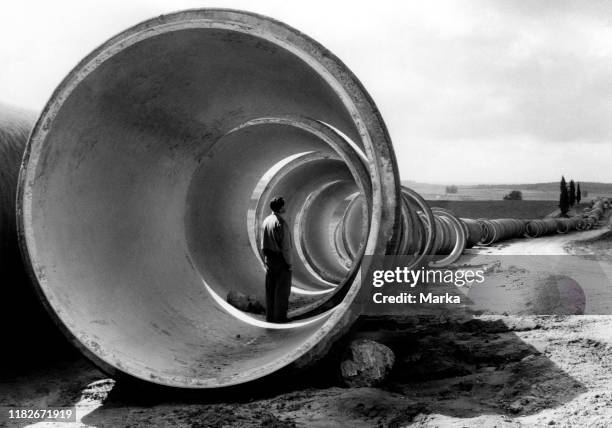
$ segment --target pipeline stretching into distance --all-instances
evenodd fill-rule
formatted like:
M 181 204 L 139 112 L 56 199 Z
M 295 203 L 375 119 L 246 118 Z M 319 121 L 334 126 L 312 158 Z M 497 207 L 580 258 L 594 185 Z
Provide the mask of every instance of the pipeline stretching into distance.
M 429 209 L 419 196 L 406 188 L 402 188 L 403 193 L 406 199 L 410 199 L 413 205 L 418 205 L 420 224 L 415 228 L 418 232 L 416 242 L 421 244 L 416 251 L 418 255 L 426 254 L 433 255 L 448 255 L 443 259 L 437 262 L 436 266 L 446 266 L 456 261 L 466 248 L 470 248 L 477 245 L 484 246 L 490 246 L 500 242 L 512 239 L 529 238 L 535 238 L 559 233 L 564 234 L 576 231 L 590 230 L 600 226 L 600 222 L 612 206 L 609 198 L 599 197 L 593 201 L 591 206 L 584 209 L 582 213 L 568 218 L 551 218 L 527 220 L 509 218 L 497 219 L 484 219 L 458 218 L 451 211 L 434 208 Z M 425 237 L 421 240 L 419 235 L 424 233 Z M 461 227 L 454 227 L 458 223 Z M 428 244 L 435 241 L 434 245 Z

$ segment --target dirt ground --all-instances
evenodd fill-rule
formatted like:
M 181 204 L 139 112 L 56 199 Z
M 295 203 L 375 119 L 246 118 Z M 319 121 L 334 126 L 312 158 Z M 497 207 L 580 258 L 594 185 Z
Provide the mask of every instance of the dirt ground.
M 171 427 L 273 427 L 470 426 L 579 426 L 602 427 L 612 426 L 612 316 L 602 315 L 506 316 L 500 314 L 456 318 L 362 319 L 351 336 L 374 338 L 390 346 L 396 354 L 396 364 L 388 381 L 377 388 L 343 388 L 335 370 L 337 361 L 332 356 L 304 375 L 242 390 L 198 395 L 156 390 L 109 378 L 81 357 L 75 356 L 21 372 L 2 374 L 0 385 L 0 407 L 77 406 L 78 423 L 71 426 L 122 427 L 166 426 Z M 612 235 L 606 229 L 510 243 L 495 249 L 479 250 L 486 254 L 549 254 L 570 253 L 594 259 L 609 273 L 612 268 Z M 504 271 L 505 276 L 511 279 L 515 271 Z M 48 423 L 39 423 L 32 426 L 58 426 Z

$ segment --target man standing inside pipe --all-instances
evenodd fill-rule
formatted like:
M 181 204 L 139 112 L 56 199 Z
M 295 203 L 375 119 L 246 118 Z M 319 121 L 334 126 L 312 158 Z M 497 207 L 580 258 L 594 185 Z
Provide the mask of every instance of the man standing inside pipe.
M 289 227 L 282 215 L 285 211 L 285 200 L 281 197 L 274 197 L 270 203 L 271 213 L 263 222 L 262 250 L 266 267 L 266 318 L 268 322 L 281 323 L 287 321 L 288 304 L 291 286 L 292 269 L 291 248 L 291 239 Z

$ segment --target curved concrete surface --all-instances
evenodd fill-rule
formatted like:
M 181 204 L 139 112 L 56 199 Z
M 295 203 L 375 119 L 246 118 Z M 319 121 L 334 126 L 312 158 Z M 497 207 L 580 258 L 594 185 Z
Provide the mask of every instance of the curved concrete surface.
M 298 31 L 271 19 L 249 13 L 226 10 L 192 10 L 154 18 L 117 35 L 85 58 L 62 82 L 40 116 L 30 140 L 21 172 L 18 198 L 20 238 L 33 277 L 46 306 L 64 332 L 89 357 L 108 372 L 123 374 L 164 385 L 187 388 L 216 388 L 254 380 L 289 365 L 301 366 L 323 354 L 333 339 L 350 325 L 359 313 L 352 303 L 360 287 L 358 270 L 363 268 L 361 254 L 393 253 L 399 244 L 399 179 L 391 142 L 375 105 L 353 74 L 330 52 Z M 317 239 L 304 238 L 294 285 L 304 291 L 323 292 L 321 301 L 301 313 L 302 320 L 273 329 L 257 318 L 245 319 L 222 302 L 229 289 L 262 295 L 264 274 L 253 239 L 259 232 L 248 225 L 265 213 L 266 198 L 277 192 L 287 192 L 292 227 L 301 227 Z M 343 200 L 357 193 L 361 199 L 343 216 L 352 236 L 342 242 L 352 263 L 347 267 L 337 260 L 335 240 L 318 241 L 337 223 Z M 287 180 L 273 180 L 280 171 Z M 301 213 L 302 222 L 295 226 L 294 219 Z
M 0 353 L 0 362 L 4 370 L 13 370 L 16 365 L 30 364 L 38 360 L 41 347 L 52 346 L 56 349 L 61 348 L 62 340 L 49 324 L 48 315 L 40 303 L 36 294 L 30 284 L 20 253 L 16 223 L 16 191 L 20 164 L 27 140 L 36 118 L 34 113 L 0 103 L 0 289 L 4 306 L 0 314 L 0 321 L 5 352 Z
M 16 228 L 16 210 L 15 199 L 19 169 L 22 157 L 27 141 L 28 136 L 35 120 L 35 114 L 6 105 L 0 103 L 0 262 L 0 277 L 4 279 L 18 275 L 15 271 L 20 259 Z

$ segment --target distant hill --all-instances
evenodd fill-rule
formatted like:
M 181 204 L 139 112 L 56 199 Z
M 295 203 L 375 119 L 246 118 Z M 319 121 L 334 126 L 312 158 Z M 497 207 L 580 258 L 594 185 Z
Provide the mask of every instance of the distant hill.
M 523 200 L 544 200 L 553 201 L 558 200 L 559 194 L 559 182 L 520 184 L 488 184 L 466 185 L 457 185 L 459 191 L 455 194 L 446 194 L 446 184 L 432 184 L 406 180 L 401 183 L 408 186 L 422 195 L 425 199 L 432 200 L 500 200 L 512 190 L 520 190 L 523 194 Z M 588 199 L 599 196 L 612 196 L 612 183 L 586 182 L 580 182 L 581 190 L 588 190 Z
M 559 182 L 548 182 L 546 183 L 520 184 L 481 184 L 470 187 L 479 188 L 488 188 L 492 189 L 503 188 L 503 189 L 510 188 L 517 190 L 527 190 L 550 191 L 559 191 Z M 612 194 L 612 183 L 590 182 L 580 182 L 581 189 L 586 190 L 590 193 L 603 193 Z

